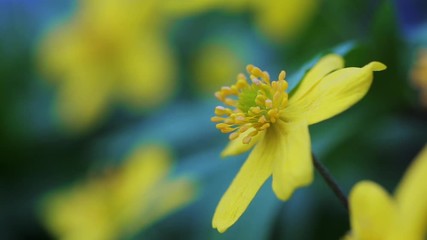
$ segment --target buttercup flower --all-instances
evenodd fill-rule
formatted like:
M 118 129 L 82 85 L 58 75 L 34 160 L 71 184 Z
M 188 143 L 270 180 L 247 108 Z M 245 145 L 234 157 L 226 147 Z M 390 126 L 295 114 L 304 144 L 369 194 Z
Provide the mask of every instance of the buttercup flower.
M 255 14 L 255 23 L 258 27 L 258 29 L 275 42 L 282 43 L 283 41 L 290 40 L 298 35 L 313 18 L 321 2 L 317 0 L 301 0 L 297 1 L 291 0 L 284 0 L 280 1 L 270 0 L 258 1 L 254 0 L 249 2 L 251 2 L 251 6 Z
M 170 213 L 190 203 L 196 197 L 196 187 L 194 182 L 185 175 L 174 179 L 170 177 L 170 173 L 172 165 L 171 157 L 167 149 L 159 146 L 148 146 L 138 149 L 132 153 L 121 168 L 109 172 L 105 177 L 93 179 L 87 182 L 76 185 L 72 188 L 59 191 L 52 194 L 43 201 L 42 207 L 44 223 L 54 236 L 59 239 L 76 240 L 93 240 L 128 239 L 151 224 Z
M 239 75 L 235 84 L 230 87 L 224 87 L 214 95 L 227 106 L 217 106 L 212 121 L 217 123 L 216 127 L 223 133 L 229 133 L 230 142 L 223 152 L 223 156 L 240 154 L 254 148 L 219 203 L 215 212 L 212 224 L 219 232 L 223 232 L 236 222 L 246 209 L 259 189 L 271 175 L 273 179 L 272 188 L 278 198 L 285 201 L 290 198 L 295 190 L 312 182 L 313 174 L 310 140 L 308 126 L 327 119 L 336 115 L 347 109 L 361 99 L 367 92 L 373 80 L 373 71 L 385 70 L 386 66 L 378 62 L 372 62 L 361 68 L 343 68 L 344 64 L 343 58 L 333 53 L 322 58 L 306 75 L 292 95 L 288 95 L 286 91 L 288 84 L 285 79 L 286 74 L 283 70 L 279 75 L 277 81 L 272 81 L 268 73 L 250 64 L 247 69 L 251 83 L 249 83 L 243 73 Z
M 46 78 L 56 85 L 58 92 L 54 110 L 62 127 L 73 132 L 83 132 L 93 126 L 101 119 L 108 114 L 110 106 L 118 102 L 131 109 L 140 111 L 154 108 L 164 103 L 172 97 L 175 87 L 175 64 L 171 49 L 167 42 L 166 29 L 164 21 L 159 9 L 159 1 L 152 0 L 140 1 L 105 0 L 100 2 L 96 1 L 78 1 L 76 11 L 71 17 L 51 30 L 43 37 L 39 47 L 39 61 L 41 71 Z
M 206 44 L 200 49 L 195 58 L 198 60 L 193 62 L 193 72 L 196 86 L 199 92 L 205 96 L 223 85 L 228 83 L 227 79 L 234 78 L 236 72 L 240 69 L 245 66 L 243 56 L 232 50 L 234 49 L 231 44 L 227 45 L 217 42 L 215 42 Z M 222 64 L 217 64 L 218 62 L 222 62 Z
M 363 181 L 357 184 L 352 190 L 349 197 L 351 231 L 345 238 L 349 240 L 398 240 L 403 239 L 420 240 L 425 239 L 427 227 L 427 158 L 427 144 L 406 172 L 401 182 L 397 188 L 394 197 L 390 196 L 382 187 L 375 183 L 370 181 Z
M 321 2 L 317 0 L 301 0 L 297 1 L 291 0 L 280 0 L 282 1 L 268 0 L 261 1 L 255 0 L 230 0 L 226 1 L 222 0 L 188 0 L 184 2 L 179 2 L 172 0 L 166 0 L 164 3 L 164 8 L 168 15 L 176 17 L 190 16 L 214 10 L 219 10 L 235 12 L 250 12 L 254 17 L 254 23 L 260 32 L 264 34 L 271 40 L 282 43 L 283 41 L 290 40 L 299 34 L 314 16 Z

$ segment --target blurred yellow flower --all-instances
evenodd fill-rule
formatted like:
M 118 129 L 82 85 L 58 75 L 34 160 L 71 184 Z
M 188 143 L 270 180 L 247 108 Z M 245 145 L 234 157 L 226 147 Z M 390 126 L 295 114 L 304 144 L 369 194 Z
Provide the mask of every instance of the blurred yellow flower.
M 84 183 L 78 184 L 71 188 L 56 192 L 46 197 L 43 202 L 42 209 L 42 216 L 45 224 L 55 237 L 59 239 L 78 240 L 90 240 L 127 239 L 156 221 L 191 202 L 196 196 L 196 187 L 194 182 L 187 177 L 183 176 L 170 180 L 170 174 L 172 163 L 170 154 L 165 148 L 158 146 L 147 146 L 135 150 L 129 157 L 121 168 L 113 171 L 101 178 L 92 179 Z
M 285 40 L 290 40 L 299 34 L 314 16 L 319 6 L 320 2 L 319 0 L 284 0 L 280 1 L 270 0 L 259 1 L 255 0 L 251 0 L 251 4 L 255 15 L 255 21 L 260 31 L 274 41 L 280 43 Z
M 202 47 L 195 57 L 193 62 L 193 73 L 195 81 L 195 85 L 197 89 L 203 96 L 214 91 L 220 87 L 228 83 L 230 79 L 234 78 L 236 72 L 244 66 L 243 58 L 229 46 L 220 42 L 211 42 Z
M 427 148 L 427 144 L 406 172 L 399 186 L 398 186 L 394 197 L 390 196 L 382 187 L 375 183 L 370 181 L 363 181 L 357 184 L 352 190 L 350 194 L 350 216 L 351 232 L 344 238 L 350 240 L 398 240 L 403 239 L 420 240 L 425 239 L 427 230 Z
M 237 12 L 251 12 L 254 16 L 255 23 L 260 31 L 273 41 L 280 43 L 285 40 L 290 40 L 299 34 L 314 16 L 320 4 L 320 0 L 281 0 L 283 1 L 267 0 L 262 1 L 254 0 L 197 0 L 183 1 L 166 0 L 164 3 L 164 8 L 167 13 L 172 16 L 177 17 L 189 16 L 213 10 L 225 10 Z
M 331 54 L 322 58 L 306 75 L 294 93 L 288 98 L 286 91 L 288 84 L 285 79 L 285 71 L 280 72 L 277 81 L 271 81 L 268 73 L 251 65 L 246 68 L 250 76 L 251 85 L 243 74 L 238 75 L 236 84 L 229 87 L 223 87 L 214 95 L 221 101 L 230 107 L 217 106 L 212 121 L 217 123 L 216 127 L 223 133 L 231 133 L 229 137 L 231 141 L 221 155 L 225 156 L 239 154 L 247 151 L 255 146 L 244 164 L 217 206 L 213 219 L 213 227 L 223 232 L 233 225 L 244 212 L 260 188 L 269 177 L 273 176 L 273 189 L 277 197 L 282 200 L 288 200 L 295 190 L 312 182 L 313 175 L 310 140 L 308 125 L 314 124 L 332 117 L 342 112 L 360 100 L 367 92 L 373 80 L 373 71 L 385 70 L 386 66 L 378 62 L 372 62 L 361 68 L 344 68 L 344 61 L 341 56 Z
M 421 49 L 418 54 L 418 56 L 411 72 L 411 76 L 413 84 L 419 89 L 420 93 L 420 100 L 423 106 L 427 108 L 427 49 Z
M 95 1 L 78 1 L 77 10 L 71 18 L 48 32 L 41 41 L 39 49 L 40 71 L 49 79 L 58 85 L 58 97 L 55 109 L 62 125 L 75 132 L 83 131 L 91 127 L 107 114 L 110 105 L 116 102 L 124 103 L 133 110 L 150 109 L 163 103 L 171 97 L 175 88 L 175 63 L 167 42 L 166 27 L 161 12 L 158 1 L 151 0 L 143 1 L 121 1 L 117 0 Z
M 240 11 L 244 10 L 244 7 L 248 4 L 248 0 L 187 0 L 183 1 L 169 0 L 163 0 L 163 6 L 164 10 L 170 15 L 174 17 L 183 17 L 195 15 L 206 12 L 214 10 L 221 10 Z

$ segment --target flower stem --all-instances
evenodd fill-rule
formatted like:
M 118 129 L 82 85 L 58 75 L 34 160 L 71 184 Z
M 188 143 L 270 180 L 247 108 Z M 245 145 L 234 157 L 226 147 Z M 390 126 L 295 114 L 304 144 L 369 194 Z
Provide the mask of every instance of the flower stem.
M 348 210 L 348 201 L 346 196 L 339 186 L 335 180 L 324 165 L 320 162 L 317 159 L 313 153 L 312 155 L 312 159 L 315 167 L 320 174 L 323 178 L 324 180 L 332 190 L 347 210 Z

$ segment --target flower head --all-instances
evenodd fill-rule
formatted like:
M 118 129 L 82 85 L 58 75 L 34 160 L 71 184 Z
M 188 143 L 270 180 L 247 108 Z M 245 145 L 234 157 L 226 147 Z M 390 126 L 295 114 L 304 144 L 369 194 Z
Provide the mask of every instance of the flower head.
M 55 83 L 58 91 L 55 107 L 55 113 L 59 120 L 60 125 L 71 132 L 83 132 L 91 128 L 109 113 L 110 106 L 118 102 L 132 110 L 140 111 L 152 109 L 168 101 L 173 95 L 175 88 L 175 64 L 170 47 L 167 42 L 166 31 L 163 20 L 163 15 L 158 12 L 159 1 L 129 1 L 107 0 L 105 1 L 78 1 L 76 11 L 71 17 L 48 32 L 42 39 L 39 46 L 39 61 L 41 73 L 49 80 Z
M 251 84 L 249 84 L 245 75 L 239 73 L 236 84 L 229 87 L 224 87 L 219 91 L 215 93 L 215 96 L 226 105 L 232 107 L 233 109 L 221 106 L 216 107 L 215 112 L 216 116 L 212 118 L 212 121 L 219 122 L 216 126 L 222 133 L 231 133 L 229 136 L 230 140 L 237 139 L 240 135 L 244 135 L 242 142 L 248 145 L 254 136 L 270 127 L 272 123 L 276 122 L 285 108 L 288 100 L 288 95 L 285 91 L 289 85 L 285 80 L 285 73 L 283 70 L 279 75 L 277 81 L 271 81 L 268 73 L 252 65 L 248 65 L 247 70 L 250 75 Z
M 427 144 L 409 168 L 405 174 L 402 181 L 397 189 L 394 197 L 390 196 L 382 187 L 375 183 L 370 181 L 364 181 L 357 183 L 350 193 L 350 221 L 352 230 L 345 238 L 349 240 L 388 240 L 409 239 L 418 240 L 425 239 L 427 231 L 427 185 L 425 184 L 427 180 Z
M 46 197 L 42 203 L 42 216 L 45 224 L 52 234 L 59 239 L 82 240 L 90 240 L 127 239 L 167 215 L 191 202 L 196 197 L 196 186 L 188 177 L 170 178 L 172 163 L 169 152 L 164 147 L 153 145 L 135 150 L 121 167 L 108 172 L 104 177 L 94 178 L 66 189 L 55 192 Z
M 285 79 L 286 74 L 283 70 L 275 81 L 271 80 L 268 73 L 251 65 L 247 67 L 250 83 L 243 74 L 238 75 L 236 84 L 229 87 L 224 87 L 214 95 L 226 106 L 217 106 L 212 121 L 217 123 L 216 127 L 223 133 L 229 134 L 230 142 L 223 152 L 222 156 L 236 155 L 247 151 L 255 146 L 253 150 L 219 203 L 213 219 L 213 227 L 223 232 L 236 222 L 248 206 L 259 189 L 269 177 L 273 176 L 273 189 L 277 197 L 282 200 L 288 200 L 297 188 L 310 184 L 313 177 L 313 168 L 311 160 L 311 149 L 308 125 L 322 121 L 342 112 L 360 100 L 367 92 L 373 79 L 373 71 L 385 70 L 385 65 L 378 62 L 372 62 L 361 68 L 343 68 L 343 58 L 333 53 L 322 58 L 306 75 L 291 97 L 286 92 L 288 85 Z

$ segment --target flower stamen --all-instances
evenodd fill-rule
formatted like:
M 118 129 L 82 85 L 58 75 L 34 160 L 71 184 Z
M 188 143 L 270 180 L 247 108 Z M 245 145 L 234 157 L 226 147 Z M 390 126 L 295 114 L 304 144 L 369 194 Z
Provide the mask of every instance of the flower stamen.
M 279 119 L 288 102 L 288 95 L 286 91 L 288 84 L 285 79 L 286 75 L 285 71 L 281 71 L 276 81 L 271 81 L 268 72 L 264 71 L 257 67 L 249 64 L 246 68 L 249 75 L 250 82 L 244 74 L 238 74 L 235 85 L 223 87 L 214 94 L 221 102 L 230 107 L 217 106 L 215 109 L 215 116 L 210 120 L 217 123 L 216 127 L 223 133 L 230 133 L 229 137 L 230 141 L 236 139 L 243 134 L 247 134 L 242 139 L 243 143 L 247 144 L 251 142 L 252 138 L 268 128 Z M 250 129 L 253 129 L 248 133 L 245 132 Z

